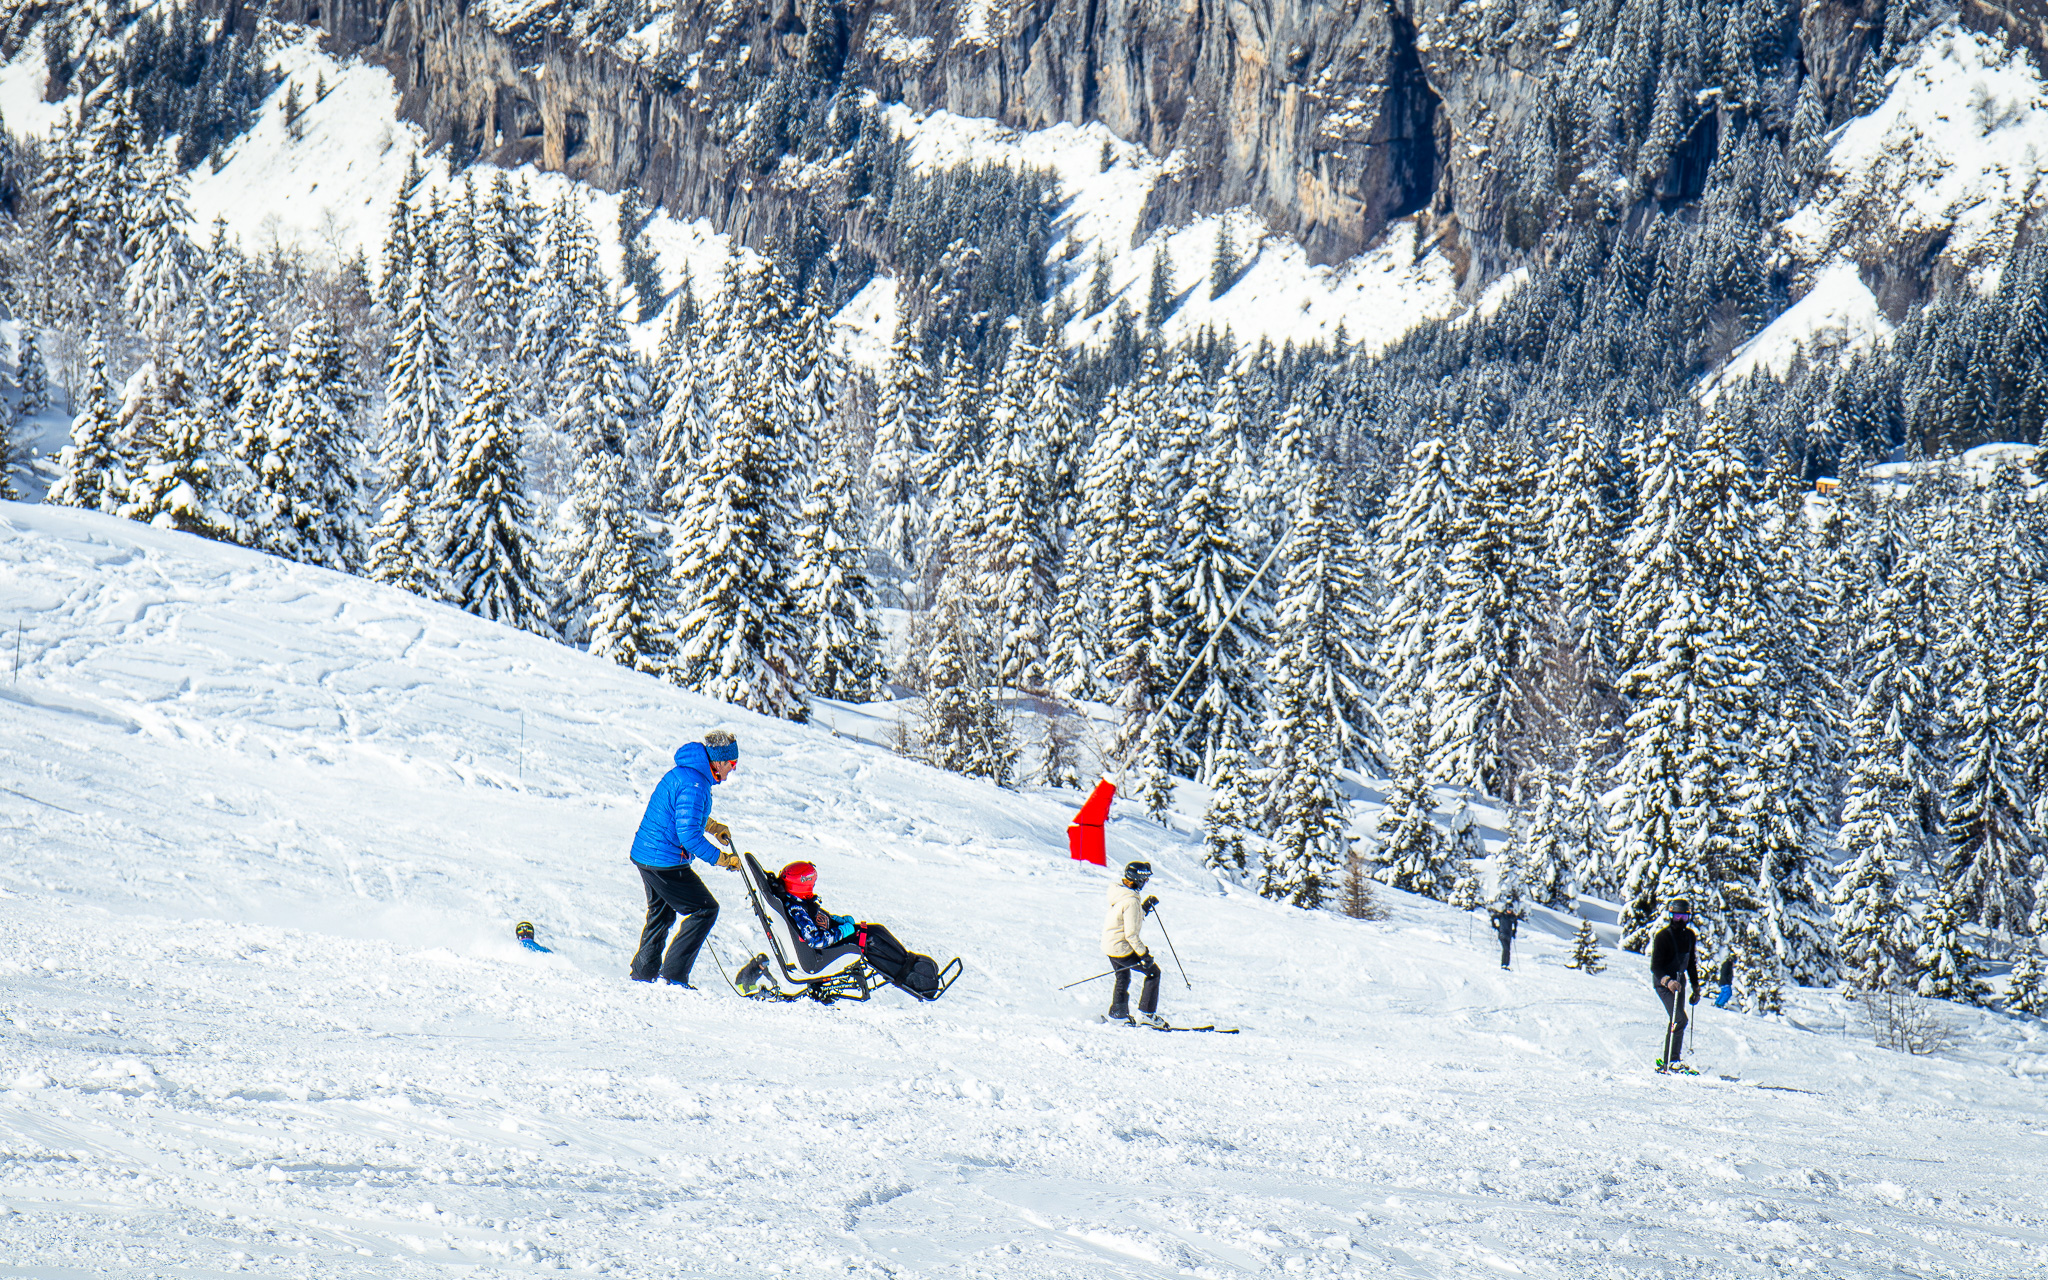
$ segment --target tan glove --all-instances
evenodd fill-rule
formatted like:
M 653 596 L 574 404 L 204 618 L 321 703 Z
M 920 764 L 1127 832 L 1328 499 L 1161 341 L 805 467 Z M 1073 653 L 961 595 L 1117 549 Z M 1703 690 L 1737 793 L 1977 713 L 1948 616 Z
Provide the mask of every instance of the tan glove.
M 741 865 L 737 854 L 728 850 L 722 853 L 716 865 L 724 869 L 738 870 Z
M 730 829 L 724 824 L 714 819 L 707 819 L 703 830 L 720 843 L 729 846 L 732 842 Z

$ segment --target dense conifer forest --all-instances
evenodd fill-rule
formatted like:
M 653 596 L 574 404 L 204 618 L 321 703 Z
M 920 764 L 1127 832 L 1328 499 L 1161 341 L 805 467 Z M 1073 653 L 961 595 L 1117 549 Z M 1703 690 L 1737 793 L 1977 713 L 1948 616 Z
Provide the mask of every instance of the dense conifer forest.
M 1383 351 L 1242 344 L 1226 332 L 1168 345 L 1157 330 L 1185 291 L 1228 281 L 1232 249 L 1220 242 L 1212 281 L 1174 280 L 1163 258 L 1142 306 L 1094 290 L 1089 309 L 1115 311 L 1106 344 L 1071 348 L 1048 282 L 1100 266 L 1052 257 L 1053 177 L 1004 167 L 913 170 L 869 104 L 765 80 L 752 143 L 766 166 L 788 152 L 853 157 L 815 220 L 728 259 L 719 277 L 665 286 L 643 237 L 644 207 L 621 205 L 622 273 L 607 274 L 581 201 L 539 202 L 517 177 L 481 166 L 407 183 L 374 262 L 255 251 L 188 219 L 184 175 L 242 129 L 276 83 L 261 39 L 184 8 L 42 33 L 50 65 L 80 96 L 52 140 L 0 136 L 0 306 L 21 324 L 16 392 L 0 402 L 0 429 L 57 402 L 74 416 L 47 498 L 383 581 L 757 711 L 801 721 L 817 699 L 915 698 L 901 749 L 1009 786 L 1074 786 L 1098 760 L 1153 814 L 1183 777 L 1214 787 L 1207 842 L 1216 866 L 1304 909 L 1359 903 L 1357 876 L 1438 898 L 1477 901 L 1476 836 L 1433 815 L 1459 795 L 1504 801 L 1515 828 L 1486 891 L 1562 908 L 1579 892 L 1621 902 L 1625 946 L 1641 948 L 1662 904 L 1682 894 L 1701 906 L 1708 950 L 1738 956 L 1740 1000 L 1771 1011 L 1787 984 L 1888 988 L 1981 1002 L 1987 963 L 2038 967 L 2048 916 L 2048 512 L 2038 454 L 1963 451 L 1988 442 L 2036 443 L 2048 408 L 2048 246 L 2023 239 L 1990 286 L 1945 281 L 1884 344 L 1809 353 L 1781 376 L 1705 380 L 1793 299 L 1771 232 L 1810 181 L 1822 119 L 1780 3 L 1685 6 L 1649 39 L 1633 3 L 1589 7 L 1573 61 L 1550 66 L 1557 102 L 1516 149 L 1505 261 L 1470 270 L 1526 273 L 1484 307 L 1424 325 Z M 898 279 L 902 314 L 885 366 L 869 371 L 833 354 L 831 316 L 876 271 Z M 1719 93 L 1715 128 L 1674 137 L 1672 102 Z M 1363 784 L 1385 795 L 1375 830 L 1352 831 L 1345 798 Z M 892 662 L 882 641 L 883 609 L 906 611 L 909 640 Z M 633 351 L 626 323 L 659 320 L 659 351 Z M 1487 11 L 1538 25 L 1557 16 L 1535 4 Z M 1879 77 L 1912 27 L 1883 28 Z

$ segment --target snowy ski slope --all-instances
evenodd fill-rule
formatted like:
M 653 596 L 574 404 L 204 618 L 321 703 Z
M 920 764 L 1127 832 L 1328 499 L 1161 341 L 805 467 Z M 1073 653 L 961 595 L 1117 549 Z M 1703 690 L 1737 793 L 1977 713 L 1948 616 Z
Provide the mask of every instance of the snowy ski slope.
M 1110 825 L 1113 855 L 1149 857 L 1194 992 L 1169 973 L 1168 1014 L 1245 1028 L 1233 1038 L 1095 1026 L 1103 984 L 1053 991 L 1094 971 L 1104 873 L 1066 861 L 1062 829 L 1076 796 L 998 791 L 811 728 L 769 722 L 375 585 L 92 514 L 0 503 L 0 1239 L 0 1275 L 415 1277 L 470 1275 L 993 1277 L 1338 1276 L 2036 1276 L 2048 1273 L 2048 1040 L 2039 1024 L 1957 1012 L 1958 1054 L 1919 1060 L 1884 1052 L 1843 1028 L 1838 999 L 1808 992 L 1780 1022 L 1705 1011 L 1693 1081 L 1647 1071 L 1660 1025 L 1635 956 L 1594 978 L 1562 969 L 1562 941 L 1538 935 L 1504 974 L 1474 919 L 1394 894 L 1385 924 L 1276 907 L 1201 870 L 1188 839 L 1126 818 Z M 643 798 L 677 742 L 720 723 L 740 733 L 745 755 L 717 810 L 764 860 L 815 859 L 833 907 L 890 922 L 911 945 L 966 961 L 960 986 L 929 1008 L 887 991 L 867 1007 L 772 1006 L 628 983 L 623 972 L 642 906 L 625 850 Z M 753 944 L 736 880 L 706 873 L 726 907 L 713 943 L 728 963 Z M 509 928 L 532 917 L 555 955 L 522 952 Z

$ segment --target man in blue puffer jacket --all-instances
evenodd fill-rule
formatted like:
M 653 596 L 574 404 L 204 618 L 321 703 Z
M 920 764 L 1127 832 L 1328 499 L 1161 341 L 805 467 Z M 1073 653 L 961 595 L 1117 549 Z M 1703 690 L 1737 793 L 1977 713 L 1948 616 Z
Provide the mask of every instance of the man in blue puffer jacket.
M 715 922 L 720 907 L 691 866 L 692 859 L 733 869 L 740 865 L 734 852 L 720 849 L 705 833 L 729 842 L 730 831 L 710 817 L 711 787 L 726 780 L 737 766 L 738 746 L 732 733 L 715 729 L 700 743 L 687 743 L 675 753 L 675 767 L 664 776 L 650 799 L 633 844 L 631 858 L 639 871 L 647 896 L 647 917 L 629 975 L 636 981 L 651 982 L 658 975 L 669 984 L 691 987 L 690 977 L 696 956 Z M 669 929 L 680 919 L 673 941 L 668 940 Z

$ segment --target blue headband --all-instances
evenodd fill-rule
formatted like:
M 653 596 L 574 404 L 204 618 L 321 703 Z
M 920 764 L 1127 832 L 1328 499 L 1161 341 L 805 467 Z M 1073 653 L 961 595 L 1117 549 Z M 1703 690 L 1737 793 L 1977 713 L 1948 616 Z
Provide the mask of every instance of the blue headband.
M 708 759 L 713 762 L 729 762 L 736 761 L 740 752 L 736 742 L 720 744 L 705 744 Z

